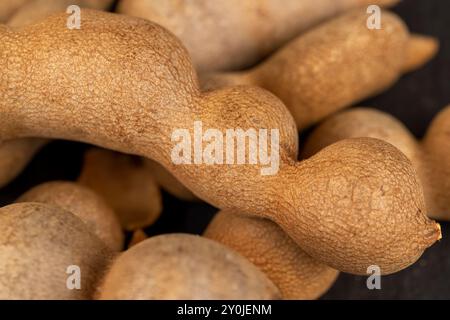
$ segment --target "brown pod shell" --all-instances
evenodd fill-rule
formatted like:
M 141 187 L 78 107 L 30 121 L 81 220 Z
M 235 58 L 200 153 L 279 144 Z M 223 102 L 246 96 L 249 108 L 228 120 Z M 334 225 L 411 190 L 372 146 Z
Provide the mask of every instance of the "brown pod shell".
M 7 21 L 14 13 L 16 11 L 22 6 L 31 0 L 9 0 L 7 1 L 0 1 L 0 23 L 3 23 Z
M 101 197 L 91 190 L 76 183 L 70 182 L 55 181 L 41 184 L 33 188 L 21 196 L 16 202 L 36 202 L 43 203 L 59 207 L 74 214 L 86 223 L 87 227 L 110 247 L 113 251 L 119 251 L 123 249 L 124 241 L 124 235 L 118 220 L 114 212 L 104 201 Z
M 150 160 L 145 160 L 145 164 L 146 164 L 153 175 L 158 185 L 166 191 L 176 197 L 182 200 L 187 201 L 198 201 L 198 199 L 195 195 L 173 176 L 170 172 L 157 162 Z
M 107 204 L 112 207 L 118 217 L 123 228 L 130 231 L 146 227 L 154 223 L 160 215 L 162 210 L 162 202 L 160 190 L 151 171 L 146 166 L 143 159 L 102 149 L 91 149 L 86 152 L 82 172 L 78 179 L 79 183 L 88 187 L 104 198 Z
M 230 70 L 241 69 L 253 65 L 296 36 L 319 23 L 356 7 L 366 7 L 370 5 L 390 6 L 397 3 L 397 0 L 317 0 L 313 1 L 283 0 L 281 6 L 279 0 L 229 0 L 225 1 L 193 0 L 182 1 L 176 0 L 120 0 L 117 11 L 129 15 L 144 18 L 157 23 L 168 29 L 180 38 L 189 51 L 195 66 L 201 72 L 207 71 Z
M 360 107 L 334 115 L 326 120 L 312 132 L 305 145 L 302 154 L 302 158 L 308 158 L 325 147 L 343 139 L 361 137 L 370 137 L 380 139 L 392 144 L 405 154 L 412 162 L 420 178 L 424 191 L 427 210 L 427 214 L 434 219 L 445 220 L 450 220 L 450 158 L 447 151 L 450 146 L 449 132 L 450 124 L 450 107 L 444 108 L 436 117 L 430 126 L 424 140 L 418 141 L 402 123 L 389 114 L 373 109 Z
M 333 144 L 306 161 L 297 162 L 298 132 L 291 114 L 276 96 L 258 87 L 238 86 L 202 93 L 199 89 L 196 75 L 187 52 L 178 39 L 159 25 L 140 19 L 83 9 L 83 30 L 69 30 L 66 26 L 66 15 L 54 15 L 39 23 L 18 31 L 0 25 L 0 70 L 0 89 L 4 97 L 0 101 L 0 135 L 8 139 L 33 136 L 81 141 L 122 152 L 146 157 L 159 162 L 198 197 L 221 209 L 234 209 L 244 214 L 267 218 L 278 224 L 308 255 L 340 271 L 366 275 L 368 266 L 378 264 L 384 274 L 396 272 L 414 263 L 428 247 L 441 237 L 439 224 L 427 218 L 422 186 L 411 163 L 398 149 L 383 141 L 368 138 L 350 139 Z M 245 131 L 275 130 L 277 138 L 274 147 L 273 166 L 268 167 L 262 161 L 212 165 L 206 162 L 196 163 L 192 158 L 180 164 L 172 158 L 175 144 L 171 137 L 178 128 L 191 133 L 198 120 L 204 128 L 213 128 L 223 133 L 230 129 L 239 128 Z M 266 175 L 262 169 L 274 169 Z M 30 70 L 29 61 L 36 62 Z
M 404 71 L 414 69 L 431 59 L 437 51 L 437 40 L 424 41 L 425 37 L 421 35 L 418 42 L 417 36 L 411 35 L 400 17 L 387 11 L 381 13 L 382 28 L 372 30 L 367 27 L 368 16 L 365 10 L 358 9 L 324 23 L 291 41 L 265 61 L 256 67 L 247 71 L 210 74 L 202 76 L 202 88 L 209 89 L 233 85 L 257 85 L 270 91 L 280 98 L 292 113 L 299 130 L 304 129 L 336 111 L 384 91 L 395 83 Z
M 0 142 L 0 188 L 6 185 L 19 175 L 35 155 L 46 143 L 46 139 L 37 139 L 28 138 L 24 139 L 16 139 Z
M 114 257 L 110 249 L 87 228 L 84 222 L 72 214 L 58 207 L 36 203 L 19 203 L 0 208 L 0 224 L 2 228 L 0 235 L 0 299 L 18 299 L 22 300 L 53 299 L 59 300 L 74 299 L 91 299 L 105 269 Z M 81 273 L 80 284 L 80 289 L 72 289 L 68 286 L 69 278 L 72 274 L 71 266 L 78 267 Z
M 8 25 L 12 27 L 22 27 L 36 22 L 52 14 L 62 12 L 66 13 L 67 9 L 72 5 L 76 5 L 83 8 L 88 8 L 100 10 L 108 9 L 112 4 L 114 0 L 42 0 L 29 0 L 13 14 L 8 21 Z
M 333 284 L 338 276 L 339 272 L 310 257 L 277 225 L 269 220 L 241 215 L 230 210 L 223 210 L 218 213 L 208 226 L 204 234 L 205 237 L 219 242 L 236 251 L 249 260 L 265 273 L 280 290 L 284 299 L 317 299 L 327 291 Z
M 99 294 L 99 299 L 113 299 L 126 300 L 133 299 L 158 300 L 177 299 L 186 300 L 267 299 L 276 299 L 280 297 L 279 291 L 266 276 L 247 260 L 228 248 L 211 240 L 196 236 L 184 234 L 167 234 L 150 238 L 134 246 L 120 255 L 111 266 L 100 287 Z
M 73 5 L 79 5 L 99 9 L 104 9 L 113 3 L 110 0 L 27 0 L 6 0 L 0 2 L 0 22 L 4 21 L 8 14 L 8 25 L 12 27 L 22 27 L 28 25 L 56 12 L 65 12 L 68 6 Z M 27 138 L 0 142 L 0 187 L 4 186 L 18 175 L 30 161 L 37 151 L 45 145 L 48 141 L 43 139 L 35 139 Z
M 141 229 L 138 229 L 134 231 L 130 240 L 128 244 L 128 249 L 147 239 L 148 237 L 146 233 Z

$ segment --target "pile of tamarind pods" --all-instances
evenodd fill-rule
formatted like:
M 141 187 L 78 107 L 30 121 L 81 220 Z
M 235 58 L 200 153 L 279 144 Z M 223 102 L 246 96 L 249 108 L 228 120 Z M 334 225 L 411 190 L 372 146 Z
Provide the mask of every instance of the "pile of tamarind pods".
M 430 125 L 426 136 L 419 142 L 396 118 L 368 107 L 344 110 L 393 86 L 402 75 L 424 66 L 438 52 L 438 41 L 432 37 L 411 33 L 400 17 L 388 10 L 396 0 L 306 0 L 264 1 L 120 0 L 115 7 L 112 0 L 17 0 L 0 3 L 0 188 L 14 180 L 42 147 L 54 138 L 83 142 L 94 146 L 85 153 L 82 171 L 76 181 L 52 181 L 35 186 L 12 203 L 0 208 L 0 299 L 317 299 L 333 285 L 340 271 L 365 276 L 369 266 L 378 266 L 383 275 L 399 272 L 415 263 L 426 249 L 442 238 L 439 220 L 450 220 L 450 107 L 443 109 Z M 263 164 L 173 163 L 173 132 L 180 128 L 192 129 L 197 120 L 207 129 L 279 130 L 279 167 L 275 175 L 262 175 Z M 148 238 L 143 230 L 157 221 L 162 211 L 161 189 L 185 201 L 204 201 L 220 209 L 202 235 L 164 234 Z M 369 6 L 379 9 L 382 28 L 368 28 Z M 300 153 L 298 134 L 315 125 Z M 80 20 L 79 28 L 68 28 L 68 22 L 75 14 Z

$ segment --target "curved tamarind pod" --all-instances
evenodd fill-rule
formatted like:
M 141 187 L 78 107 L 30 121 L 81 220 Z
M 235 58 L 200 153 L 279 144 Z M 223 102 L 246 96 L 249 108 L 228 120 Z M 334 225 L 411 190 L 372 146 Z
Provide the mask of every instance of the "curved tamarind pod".
M 280 293 L 273 283 L 257 268 L 247 260 L 232 250 L 218 243 L 202 237 L 185 234 L 166 234 L 150 238 L 132 247 L 120 255 L 111 265 L 100 286 L 98 297 L 102 299 L 149 300 L 170 300 L 174 299 L 209 300 L 252 299 L 256 300 L 280 298 Z
M 186 1 L 172 0 L 165 1 L 153 0 L 121 0 L 118 6 L 118 11 L 125 14 L 147 19 L 161 25 L 174 33 L 184 44 L 187 48 L 197 69 L 202 72 L 206 71 L 233 70 L 251 66 L 305 30 L 327 19 L 356 7 L 372 5 L 381 5 L 386 6 L 396 4 L 396 0 L 285 0 L 281 3 L 277 0 L 230 0 L 224 1 L 190 0 Z
M 204 234 L 205 237 L 219 242 L 235 250 L 254 264 L 267 275 L 280 290 L 284 299 L 317 299 L 333 285 L 339 272 L 311 258 L 279 227 L 269 220 L 241 215 L 230 210 L 223 210 L 216 215 L 208 226 Z
M 92 233 L 80 219 L 72 214 L 58 207 L 37 203 L 19 203 L 0 208 L 0 224 L 2 228 L 0 235 L 0 299 L 91 299 L 103 274 L 105 269 L 111 262 L 114 255 L 108 247 Z M 69 277 L 73 274 L 78 266 L 81 273 L 79 289 L 70 289 L 67 284 L 73 284 Z
M 356 108 L 333 116 L 326 120 L 312 132 L 305 145 L 302 156 L 306 158 L 316 153 L 325 147 L 343 139 L 358 137 L 369 137 L 381 139 L 394 145 L 410 159 L 415 167 L 420 177 L 424 191 L 428 215 L 435 219 L 450 220 L 450 156 L 448 151 L 450 147 L 450 106 L 439 113 L 431 125 L 423 141 L 417 141 L 402 123 L 390 115 L 374 109 L 364 108 Z
M 80 218 L 88 227 L 93 233 L 114 251 L 119 251 L 123 249 L 124 241 L 124 235 L 118 220 L 115 214 L 99 196 L 91 190 L 76 183 L 70 182 L 55 181 L 41 184 L 24 193 L 16 202 L 34 202 L 43 203 L 59 207 L 70 212 Z
M 160 163 L 200 198 L 219 208 L 231 208 L 243 213 L 271 219 L 286 231 L 306 253 L 338 270 L 365 275 L 368 266 L 377 264 L 385 275 L 405 268 L 417 260 L 425 249 L 441 237 L 439 225 L 426 217 L 423 193 L 417 176 L 409 160 L 393 146 L 375 139 L 349 139 L 328 147 L 307 161 L 297 162 L 298 134 L 293 118 L 279 99 L 262 89 L 255 87 L 235 87 L 201 93 L 187 52 L 176 37 L 159 26 L 144 20 L 94 11 L 84 10 L 83 29 L 67 30 L 65 15 L 55 15 L 38 24 L 16 31 L 0 26 L 0 68 L 3 72 L 0 81 L 0 135 L 8 138 L 36 136 L 82 141 L 119 151 L 148 157 Z M 224 132 L 230 128 L 278 130 L 279 144 L 274 144 L 274 154 L 280 156 L 277 174 L 263 175 L 261 170 L 267 167 L 261 164 L 194 164 L 174 162 L 172 134 L 179 128 L 192 130 L 195 121 L 201 121 L 202 127 Z M 29 68 L 28 61 L 34 61 L 33 68 Z
M 72 5 L 77 5 L 84 8 L 99 9 L 108 9 L 112 4 L 114 0 L 50 0 L 52 1 L 44 0 L 30 0 L 16 11 L 10 18 L 7 24 L 12 27 L 22 27 L 36 22 L 52 14 L 60 12 L 66 12 L 67 8 Z
M 107 187 L 104 183 L 102 188 L 100 182 L 106 182 L 103 178 L 98 181 L 87 181 L 91 188 L 98 186 L 101 193 L 109 193 L 109 195 L 103 194 L 103 196 L 108 198 L 118 214 L 123 218 L 122 220 L 124 228 L 128 230 L 147 226 L 154 222 L 160 214 L 161 208 L 159 192 L 156 191 L 156 187 L 152 186 L 154 178 L 148 180 L 148 185 L 143 191 L 139 191 L 133 188 L 129 189 L 131 182 L 134 186 L 138 180 L 134 179 L 134 183 L 128 178 L 129 184 L 119 182 L 111 184 Z M 82 7 L 98 9 L 105 9 L 112 4 L 112 0 L 32 0 L 21 7 L 11 18 L 7 24 L 12 27 L 22 27 L 33 23 L 51 14 L 58 12 L 65 12 L 70 5 L 77 5 Z M 164 188 L 178 197 L 188 201 L 192 201 L 197 198 L 186 188 L 161 167 L 154 163 L 155 177 Z M 137 192 L 142 194 L 151 190 L 152 197 L 144 202 L 137 203 L 139 200 L 137 196 L 130 202 L 122 197 L 116 197 L 120 194 L 113 194 L 117 191 L 122 195 L 127 194 L 131 197 L 131 192 Z M 128 188 L 114 191 L 114 186 L 118 186 L 118 184 Z M 136 217 L 133 212 L 142 217 L 133 222 Z M 23 146 L 25 142 L 21 142 L 19 138 L 17 144 Z M 136 208 L 130 208 L 134 203 Z M 145 187 L 141 182 L 141 187 Z M 93 174 L 91 170 L 89 174 Z M 94 176 L 98 177 L 98 173 Z M 89 179 L 87 175 L 85 179 Z
M 146 165 L 154 177 L 158 185 L 166 191 L 176 197 L 182 200 L 187 201 L 198 201 L 198 198 L 187 188 L 180 182 L 166 169 L 158 163 L 152 160 L 144 159 Z
M 79 183 L 88 187 L 93 190 L 98 194 L 111 206 L 118 217 L 123 228 L 130 231 L 146 227 L 154 223 L 160 215 L 162 210 L 162 204 L 161 193 L 153 175 L 146 167 L 143 159 L 103 149 L 91 149 L 86 152 L 82 171 L 78 179 Z
M 298 129 L 302 130 L 338 110 L 381 92 L 393 85 L 404 72 L 417 68 L 434 56 L 438 47 L 436 40 L 422 36 L 410 35 L 403 21 L 392 13 L 385 11 L 381 13 L 382 29 L 371 30 L 367 26 L 368 17 L 365 11 L 356 10 L 325 23 L 293 40 L 260 65 L 247 71 L 209 74 L 202 77 L 202 88 L 211 89 L 239 84 L 256 85 L 271 91 L 283 101 L 294 116 Z
M 1 20 L 1 13 L 6 11 L 1 7 L 10 6 L 15 3 L 21 4 L 9 20 L 8 25 L 14 27 L 20 27 L 29 24 L 58 11 L 65 11 L 68 6 L 72 4 L 76 4 L 100 9 L 105 8 L 111 4 L 111 0 L 43 0 L 31 0 L 26 2 L 22 1 L 1 1 L 0 6 L 0 22 Z M 33 139 L 22 139 L 6 141 L 0 142 L 0 187 L 6 185 L 20 173 L 39 149 L 45 145 L 48 141 L 41 139 Z
M 47 140 L 43 139 L 38 139 L 29 138 L 25 139 L 16 139 L 0 142 L 0 188 L 6 185 L 20 174 L 36 153 L 46 144 Z

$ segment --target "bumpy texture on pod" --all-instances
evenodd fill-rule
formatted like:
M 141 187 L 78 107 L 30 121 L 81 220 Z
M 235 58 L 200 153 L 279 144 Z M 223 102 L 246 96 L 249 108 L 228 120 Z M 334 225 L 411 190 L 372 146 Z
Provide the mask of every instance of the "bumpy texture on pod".
M 169 234 L 150 238 L 134 246 L 120 255 L 111 266 L 100 287 L 99 294 L 99 299 L 163 299 L 182 299 L 195 300 L 216 299 L 220 300 L 233 299 L 276 299 L 280 297 L 279 291 L 265 275 L 247 260 L 233 251 L 218 243 L 198 236 L 182 234 Z
M 436 53 L 438 45 L 436 40 L 427 37 L 410 35 L 403 21 L 391 12 L 383 11 L 381 15 L 382 29 L 368 29 L 367 24 L 368 15 L 365 10 L 356 10 L 325 23 L 293 40 L 260 65 L 247 71 L 210 74 L 202 77 L 202 87 L 208 89 L 240 84 L 257 85 L 271 91 L 283 101 L 294 116 L 298 129 L 302 130 L 338 110 L 381 92 L 394 84 L 404 71 L 414 69 L 425 63 Z
M 235 87 L 203 93 L 199 90 L 195 73 L 186 50 L 173 35 L 158 25 L 141 19 L 84 9 L 82 30 L 69 30 L 66 26 L 66 15 L 55 15 L 36 25 L 16 31 L 0 25 L 0 67 L 2 74 L 0 81 L 0 135 L 9 138 L 36 136 L 82 141 L 123 152 L 144 156 L 159 162 L 200 198 L 221 209 L 232 208 L 246 214 L 269 218 L 282 227 L 306 253 L 336 269 L 364 275 L 369 265 L 379 265 L 383 273 L 392 273 L 408 266 L 418 259 L 426 248 L 441 237 L 439 225 L 427 218 L 422 189 L 410 161 L 390 144 L 374 139 L 349 139 L 328 147 L 307 161 L 297 162 L 298 134 L 292 116 L 278 98 L 262 89 L 254 87 Z M 279 171 L 273 175 L 261 175 L 262 164 L 174 164 L 172 133 L 179 128 L 192 130 L 195 121 L 201 121 L 203 128 L 213 128 L 223 133 L 230 128 L 279 130 Z M 28 61 L 34 61 L 32 69 Z
M 326 292 L 334 282 L 339 272 L 311 258 L 277 225 L 269 220 L 241 215 L 230 210 L 219 211 L 205 231 L 204 236 L 219 242 L 236 251 L 249 260 L 265 273 L 280 290 L 284 299 L 316 299 Z
M 0 224 L 2 228 L 0 235 L 0 299 L 91 299 L 105 269 L 112 259 L 113 255 L 104 243 L 88 230 L 84 222 L 72 214 L 58 207 L 35 203 L 21 203 L 0 208 Z M 66 284 L 71 272 L 70 266 L 78 266 L 81 271 L 81 289 L 70 290 Z M 66 273 L 69 269 L 70 273 Z
M 176 0 L 120 0 L 118 8 L 119 12 L 133 16 L 144 18 L 156 22 L 174 33 L 184 43 L 193 59 L 194 64 L 199 71 L 206 71 L 240 69 L 256 63 L 276 49 L 305 30 L 325 20 L 355 7 L 373 5 L 394 5 L 398 0 L 283 0 L 281 4 L 279 0 L 229 0 L 225 1 L 193 0 L 182 1 Z
M 122 250 L 124 242 L 124 235 L 118 220 L 115 214 L 109 206 L 93 191 L 76 183 L 70 182 L 55 181 L 42 184 L 33 188 L 21 196 L 16 202 L 34 202 L 43 203 L 59 207 L 75 215 L 85 222 L 88 228 L 113 250 L 118 251 Z
M 431 124 L 425 137 L 422 141 L 417 141 L 402 123 L 390 115 L 374 109 L 364 108 L 357 108 L 332 116 L 315 129 L 307 141 L 301 156 L 306 158 L 316 153 L 325 147 L 343 139 L 357 137 L 369 137 L 381 139 L 394 145 L 410 159 L 415 167 L 420 177 L 424 191 L 428 215 L 434 219 L 450 220 L 450 105 L 439 113 Z
M 9 11 L 6 7 L 14 10 L 14 14 L 11 10 L 12 17 L 8 20 L 8 25 L 14 27 L 21 27 L 41 19 L 51 14 L 59 11 L 64 12 L 69 5 L 79 5 L 86 7 L 101 9 L 107 8 L 113 2 L 110 0 L 39 0 L 18 1 L 6 0 L 0 2 L 0 21 L 3 21 L 2 17 Z M 21 139 L 6 141 L 2 141 L 2 137 L 0 137 L 0 187 L 4 186 L 16 177 L 20 173 L 33 157 L 47 142 L 47 140 L 41 139 Z
M 92 189 L 104 199 L 111 206 L 118 217 L 123 228 L 130 231 L 146 227 L 154 223 L 160 215 L 162 210 L 162 203 L 161 194 L 158 186 L 152 173 L 146 166 L 143 159 L 136 157 L 102 149 L 91 149 L 86 152 L 82 171 L 78 181 L 82 184 Z

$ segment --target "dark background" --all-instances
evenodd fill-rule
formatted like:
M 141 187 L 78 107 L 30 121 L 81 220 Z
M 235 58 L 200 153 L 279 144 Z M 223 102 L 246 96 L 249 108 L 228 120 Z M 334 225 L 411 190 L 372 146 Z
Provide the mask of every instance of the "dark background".
M 440 54 L 427 66 L 403 77 L 393 88 L 379 96 L 359 104 L 374 107 L 389 112 L 404 122 L 409 129 L 419 138 L 423 136 L 432 118 L 446 105 L 450 103 L 450 0 L 404 0 L 394 10 L 405 20 L 411 31 L 435 36 L 439 38 L 441 45 Z M 336 283 L 322 299 L 450 299 L 450 254 L 449 223 L 442 223 L 443 233 L 443 240 L 428 249 L 420 260 L 410 268 L 393 275 L 382 277 L 382 290 L 368 290 L 366 286 L 366 277 L 358 277 L 341 273 Z M 88 146 L 78 143 L 62 141 L 55 141 L 43 149 L 16 180 L 6 187 L 0 190 L 0 206 L 6 205 L 31 187 L 40 183 L 53 180 L 75 180 L 81 169 L 83 154 Z M 157 223 L 146 230 L 149 235 L 172 232 L 201 233 L 217 210 L 207 204 L 182 202 L 164 193 L 163 198 L 164 211 Z

